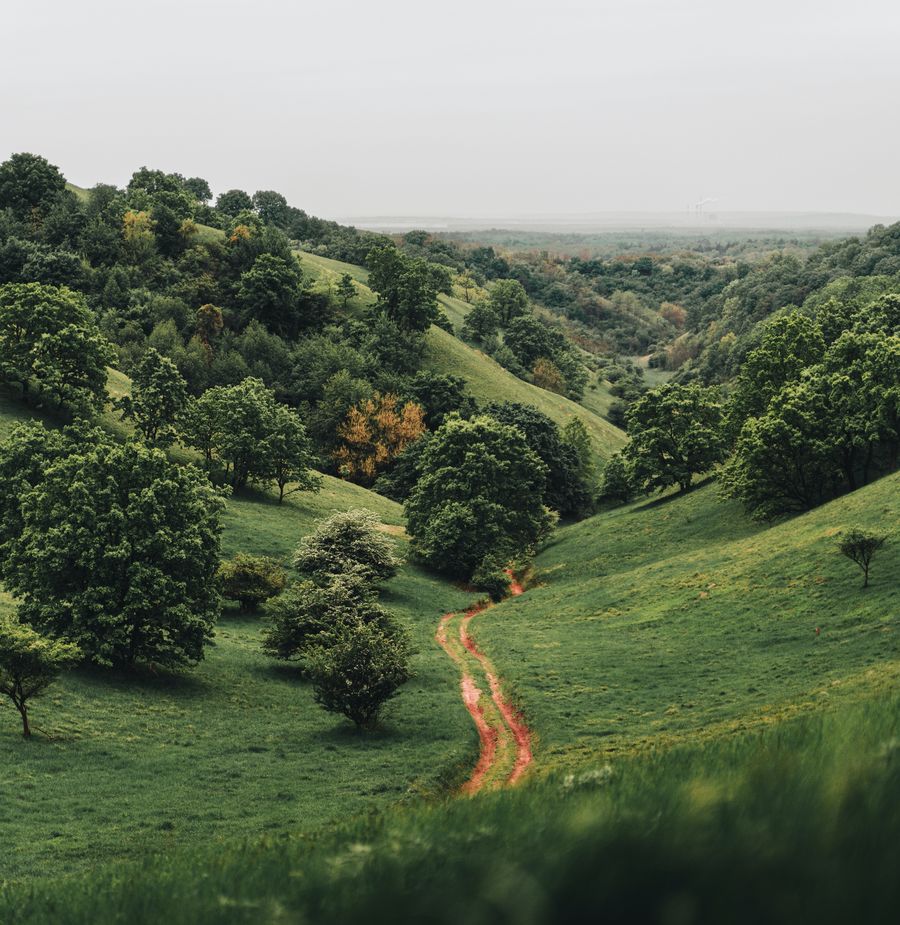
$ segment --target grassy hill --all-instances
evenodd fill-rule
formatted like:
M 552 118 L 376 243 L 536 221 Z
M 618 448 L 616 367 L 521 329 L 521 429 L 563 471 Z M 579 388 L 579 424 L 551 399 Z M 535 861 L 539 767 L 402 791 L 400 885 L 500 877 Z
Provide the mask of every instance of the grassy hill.
M 464 777 L 477 754 L 477 737 L 459 697 L 457 671 L 432 641 L 440 614 L 466 604 L 471 595 L 407 565 L 389 587 L 383 601 L 411 628 L 417 652 L 413 662 L 415 677 L 387 710 L 385 727 L 375 735 L 359 735 L 345 722 L 315 706 L 309 685 L 289 666 L 274 663 L 259 650 L 263 620 L 226 611 L 206 659 L 194 670 L 181 673 L 137 676 L 84 669 L 66 675 L 33 710 L 35 724 L 51 735 L 23 743 L 11 709 L 0 713 L 0 826 L 17 849 L 0 859 L 0 882 L 71 873 L 117 859 L 142 857 L 148 851 L 188 850 L 249 834 L 310 831 L 343 818 L 435 790 Z M 403 546 L 401 507 L 350 483 L 327 477 L 319 494 L 292 494 L 281 506 L 267 493 L 247 494 L 229 500 L 224 519 L 223 554 L 241 551 L 272 555 L 285 562 L 301 537 L 323 516 L 357 507 L 371 508 Z M 0 398 L 0 436 L 30 412 L 10 397 Z M 110 392 L 126 391 L 129 380 L 113 372 Z M 0 614 L 15 606 L 9 596 L 0 592 Z
M 895 474 L 806 515 L 771 526 L 752 525 L 734 506 L 717 501 L 712 483 L 685 495 L 640 502 L 565 528 L 539 557 L 531 589 L 475 618 L 471 629 L 515 691 L 536 736 L 536 769 L 520 787 L 442 803 L 415 804 L 368 818 L 352 818 L 313 837 L 293 834 L 166 853 L 135 869 L 114 866 L 87 878 L 8 887 L 0 896 L 0 918 L 29 923 L 273 923 L 287 921 L 394 922 L 398 921 L 548 923 L 594 920 L 716 923 L 892 921 L 898 899 L 900 795 L 897 610 L 899 550 L 896 541 L 884 549 L 865 592 L 857 568 L 835 552 L 835 535 L 852 523 L 890 530 L 897 521 L 900 476 Z
M 478 401 L 514 401 L 533 405 L 562 427 L 574 417 L 580 419 L 588 430 L 596 456 L 604 460 L 624 444 L 624 433 L 588 407 L 519 379 L 488 356 L 440 328 L 432 326 L 427 335 L 427 352 L 423 364 L 434 372 L 462 377 Z M 297 252 L 305 273 L 321 287 L 335 286 L 342 273 L 349 273 L 357 283 L 358 297 L 357 306 L 372 304 L 376 298 L 366 284 L 368 273 L 362 268 L 304 252 Z M 456 328 L 460 325 L 469 307 L 461 300 L 442 295 L 438 301 Z
M 716 484 L 706 484 L 684 496 L 635 503 L 568 527 L 536 559 L 535 588 L 485 613 L 472 626 L 482 649 L 503 655 L 499 665 L 534 728 L 543 764 L 585 756 L 605 756 L 768 723 L 846 697 L 857 698 L 888 690 L 900 677 L 900 537 L 893 537 L 874 564 L 872 587 L 862 590 L 860 570 L 837 552 L 837 535 L 855 524 L 890 534 L 900 519 L 900 474 L 895 474 L 801 516 L 766 527 L 751 523 L 736 504 L 719 501 Z

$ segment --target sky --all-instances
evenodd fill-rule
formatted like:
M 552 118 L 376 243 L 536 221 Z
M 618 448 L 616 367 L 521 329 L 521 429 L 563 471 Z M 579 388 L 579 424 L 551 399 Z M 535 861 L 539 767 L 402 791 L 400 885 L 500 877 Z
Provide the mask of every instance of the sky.
M 217 193 L 230 188 L 279 190 L 292 204 L 324 217 L 382 215 L 506 216 L 634 211 L 681 211 L 703 198 L 719 211 L 810 211 L 900 215 L 900 9 L 898 0 L 546 0 L 451 0 L 318 0 L 4 0 L 0 88 L 0 160 L 18 150 L 44 154 L 76 184 L 124 183 L 140 165 L 205 177 Z

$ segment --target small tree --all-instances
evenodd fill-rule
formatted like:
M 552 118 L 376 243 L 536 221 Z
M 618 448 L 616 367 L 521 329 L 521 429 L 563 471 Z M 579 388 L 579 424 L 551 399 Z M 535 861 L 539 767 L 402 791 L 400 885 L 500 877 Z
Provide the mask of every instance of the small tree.
M 600 492 L 601 500 L 624 503 L 630 500 L 634 493 L 631 477 L 628 465 L 620 454 L 616 452 L 607 462 L 603 470 Z
M 286 495 L 300 491 L 319 492 L 322 479 L 312 471 L 315 458 L 304 424 L 294 410 L 285 405 L 278 404 L 273 408 L 270 432 L 262 449 L 266 461 L 265 474 L 278 486 L 280 505 Z M 291 482 L 294 486 L 287 492 L 286 488 Z
M 396 395 L 375 393 L 372 397 L 349 409 L 346 419 L 337 430 L 340 444 L 334 454 L 340 475 L 365 485 L 371 485 L 379 473 L 390 466 L 398 456 L 423 434 L 425 428 L 423 407 L 414 402 L 400 403 Z
M 175 364 L 150 346 L 136 367 L 132 379 L 132 394 L 119 399 L 116 404 L 122 411 L 123 418 L 133 420 L 136 428 L 148 444 L 164 447 L 174 442 L 177 427 L 188 404 L 188 396 L 186 383 Z
M 366 581 L 373 584 L 385 581 L 395 575 L 402 561 L 396 554 L 394 544 L 379 528 L 379 521 L 372 511 L 358 509 L 335 514 L 319 523 L 314 532 L 303 539 L 295 552 L 294 565 L 302 573 L 318 580 L 327 580 L 331 577 L 345 573 L 348 569 L 354 570 Z
M 277 560 L 267 557 L 238 553 L 233 558 L 222 563 L 218 571 L 218 576 L 221 583 L 223 596 L 230 600 L 237 600 L 242 611 L 250 613 L 255 612 L 262 603 L 277 595 L 284 589 L 286 582 L 286 573 Z
M 315 646 L 309 653 L 308 662 L 315 698 L 326 710 L 346 716 L 360 728 L 371 728 L 376 725 L 382 707 L 410 677 L 409 661 L 411 650 L 408 635 L 404 629 L 392 621 L 385 625 L 357 622 L 343 625 L 328 646 Z
M 864 588 L 868 587 L 870 563 L 876 552 L 883 547 L 887 539 L 885 535 L 879 535 L 857 528 L 852 528 L 846 535 L 842 537 L 839 543 L 839 549 L 841 553 L 855 563 L 864 571 Z
M 24 738 L 31 737 L 28 713 L 29 702 L 43 692 L 55 679 L 62 670 L 78 662 L 82 654 L 77 645 L 59 640 L 42 636 L 27 625 L 8 621 L 0 621 L 0 694 L 9 697 L 21 716 Z
M 341 626 L 352 623 L 371 623 L 381 626 L 391 621 L 389 613 L 377 603 L 375 590 L 358 571 L 351 569 L 347 574 L 329 576 L 325 584 L 316 584 L 310 581 L 297 582 L 266 607 L 271 623 L 263 637 L 263 649 L 269 656 L 287 661 L 302 660 L 313 646 L 328 646 Z
M 349 273 L 344 273 L 338 282 L 336 289 L 336 293 L 342 307 L 345 311 L 350 301 L 356 294 L 356 288 L 352 278 Z

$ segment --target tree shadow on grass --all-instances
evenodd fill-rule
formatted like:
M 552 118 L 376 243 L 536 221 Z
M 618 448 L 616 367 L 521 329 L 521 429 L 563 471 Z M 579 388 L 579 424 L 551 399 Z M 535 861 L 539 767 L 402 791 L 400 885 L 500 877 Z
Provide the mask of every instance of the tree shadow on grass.
M 111 691 L 151 693 L 182 697 L 188 699 L 208 695 L 212 685 L 208 680 L 192 673 L 192 668 L 186 667 L 180 670 L 164 668 L 143 663 L 139 663 L 131 668 L 107 668 L 91 665 L 84 665 L 72 671 L 72 677 L 84 683 Z
M 717 479 L 715 475 L 709 475 L 693 484 L 687 489 L 674 492 L 650 499 L 632 507 L 628 514 L 633 514 L 662 506 L 671 502 L 685 497 Z

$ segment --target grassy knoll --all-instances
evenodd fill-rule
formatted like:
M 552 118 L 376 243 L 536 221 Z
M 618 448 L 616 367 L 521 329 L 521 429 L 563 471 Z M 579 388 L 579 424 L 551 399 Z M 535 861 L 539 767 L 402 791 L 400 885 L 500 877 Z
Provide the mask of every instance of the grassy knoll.
M 712 483 L 683 496 L 636 503 L 566 528 L 537 559 L 536 588 L 479 616 L 471 626 L 480 647 L 493 655 L 536 733 L 539 762 L 617 754 L 639 746 L 767 723 L 836 699 L 861 697 L 890 688 L 900 677 L 900 538 L 895 529 L 900 516 L 900 474 L 892 475 L 805 515 L 770 526 L 752 525 L 736 505 L 719 502 Z M 895 535 L 874 562 L 872 587 L 863 591 L 860 571 L 837 552 L 836 534 L 857 524 Z
M 472 596 L 407 566 L 383 594 L 384 601 L 411 629 L 418 652 L 413 661 L 415 676 L 387 710 L 384 728 L 371 735 L 358 735 L 347 722 L 315 706 L 310 688 L 292 668 L 265 658 L 259 648 L 264 619 L 226 612 L 206 658 L 196 670 L 158 675 L 79 670 L 64 677 L 33 709 L 34 724 L 54 737 L 22 742 L 12 708 L 0 707 L 0 829 L 16 849 L 0 857 L 0 883 L 83 870 L 114 859 L 137 859 L 149 851 L 191 850 L 226 839 L 287 831 L 305 831 L 464 778 L 477 752 L 475 732 L 458 694 L 458 672 L 432 640 L 440 614 L 465 605 Z M 243 551 L 273 555 L 286 562 L 299 539 L 319 519 L 335 511 L 363 506 L 374 510 L 402 545 L 402 511 L 398 505 L 350 484 L 326 477 L 320 494 L 291 494 L 281 506 L 262 492 L 231 498 L 226 511 L 223 553 Z M 10 399 L 0 404 L 0 431 L 27 415 L 27 409 Z M 0 613 L 11 611 L 14 601 L 0 591 Z M 127 379 L 113 375 L 111 391 L 127 389 Z

